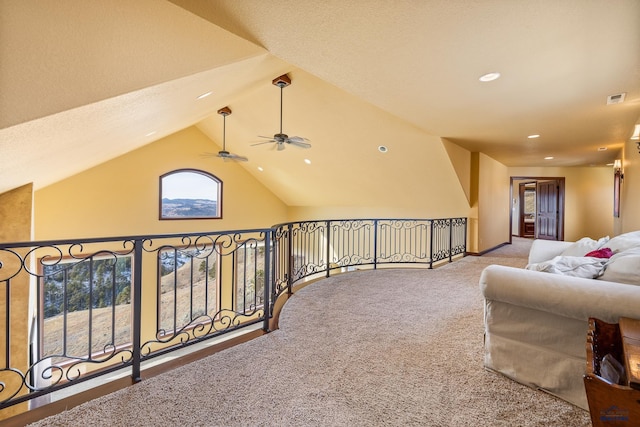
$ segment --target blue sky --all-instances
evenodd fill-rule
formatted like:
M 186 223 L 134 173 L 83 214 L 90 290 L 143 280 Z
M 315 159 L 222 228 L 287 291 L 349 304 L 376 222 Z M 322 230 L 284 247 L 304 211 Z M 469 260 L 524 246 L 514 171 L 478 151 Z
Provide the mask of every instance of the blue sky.
M 217 184 L 210 178 L 202 174 L 195 172 L 181 172 L 164 177 L 162 181 L 162 198 L 177 199 L 177 198 L 198 199 L 217 200 L 218 193 Z

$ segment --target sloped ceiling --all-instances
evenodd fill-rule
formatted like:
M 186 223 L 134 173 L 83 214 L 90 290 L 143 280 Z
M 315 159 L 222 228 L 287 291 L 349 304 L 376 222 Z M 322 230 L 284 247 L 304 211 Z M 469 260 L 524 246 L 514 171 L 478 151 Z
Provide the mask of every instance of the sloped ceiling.
M 227 122 L 227 149 L 251 158 L 243 166 L 288 203 L 296 206 L 314 202 L 306 195 L 326 190 L 322 177 L 339 174 L 339 182 L 359 183 L 365 169 L 375 167 L 408 183 L 421 157 L 434 137 L 443 138 L 472 151 L 481 151 L 508 166 L 556 166 L 603 165 L 618 157 L 640 116 L 640 2 L 634 0 L 511 2 L 497 1 L 313 1 L 189 0 L 179 1 L 59 0 L 52 2 L 27 0 L 0 3 L 0 193 L 32 181 L 37 189 L 195 124 L 212 139 L 212 152 L 221 145 L 222 121 L 216 110 L 229 104 L 233 111 Z M 259 135 L 273 135 L 279 128 L 279 90 L 270 80 L 287 72 L 294 82 L 284 90 L 284 131 L 312 139 L 313 149 L 276 152 L 265 146 L 251 146 Z M 303 157 L 312 159 L 313 174 L 302 184 L 298 179 Z M 503 77 L 487 84 L 478 81 L 479 75 L 498 70 Z M 606 105 L 606 96 L 625 92 L 623 104 Z M 377 146 L 390 147 L 382 165 Z M 211 90 L 213 94 L 200 100 L 196 97 Z M 526 139 L 529 134 L 541 134 L 537 140 Z M 336 195 L 333 204 L 347 203 Z

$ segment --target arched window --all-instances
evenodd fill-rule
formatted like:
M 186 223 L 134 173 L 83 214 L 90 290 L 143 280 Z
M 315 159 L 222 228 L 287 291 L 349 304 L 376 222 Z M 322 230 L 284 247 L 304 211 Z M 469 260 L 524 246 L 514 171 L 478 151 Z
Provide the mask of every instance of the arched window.
M 160 177 L 160 219 L 201 219 L 222 218 L 221 196 L 222 192 L 222 182 L 215 176 L 207 172 L 194 169 L 180 169 L 165 174 Z

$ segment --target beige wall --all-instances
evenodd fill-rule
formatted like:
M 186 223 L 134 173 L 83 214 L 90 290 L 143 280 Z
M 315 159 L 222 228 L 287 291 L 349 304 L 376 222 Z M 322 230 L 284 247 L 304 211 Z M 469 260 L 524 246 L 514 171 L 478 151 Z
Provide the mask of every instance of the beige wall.
M 513 167 L 508 169 L 509 176 L 515 177 L 565 177 L 565 205 L 564 240 L 569 241 L 574 241 L 584 237 L 598 238 L 608 235 L 614 235 L 613 220 L 613 168 L 604 166 L 600 167 L 534 167 L 523 168 Z
M 267 227 L 287 220 L 287 209 L 284 204 L 238 164 L 215 157 L 204 157 L 203 153 L 217 152 L 220 148 L 196 128 L 191 127 L 35 192 L 35 238 L 39 240 L 85 237 L 97 237 L 226 230 Z M 190 168 L 203 170 L 213 174 L 223 182 L 223 219 L 193 220 L 159 220 L 159 177 L 167 172 L 182 168 Z
M 442 142 L 457 176 L 459 184 L 463 190 L 468 202 L 471 202 L 471 152 L 451 142 L 445 138 L 442 138 Z
M 509 177 L 506 166 L 481 153 L 471 153 L 471 177 L 472 181 L 471 190 L 472 196 L 471 200 L 469 238 L 469 252 L 480 253 L 498 246 L 509 241 L 510 236 L 509 227 Z
M 11 289 L 11 300 L 10 329 L 12 338 L 10 351 L 11 361 L 11 367 L 20 369 L 23 373 L 27 372 L 28 365 L 29 297 L 30 278 L 28 274 L 21 273 L 11 279 L 13 275 L 21 270 L 22 266 L 20 261 L 6 252 L 0 250 L 0 316 L 0 328 L 3 332 L 0 342 L 0 363 L 5 367 L 6 342 L 4 338 L 4 334 L 6 311 L 6 285 L 4 281 L 10 279 Z M 0 195 L 0 241 L 5 243 L 27 241 L 31 239 L 32 208 L 32 185 L 28 184 Z M 6 376 L 3 380 L 7 395 L 11 394 L 22 385 L 16 376 Z M 25 403 L 0 411 L 0 420 L 22 412 L 26 407 Z M 27 250 L 17 250 L 24 257 Z M 26 393 L 25 388 L 20 394 Z
M 621 233 L 640 230 L 640 199 L 638 195 L 640 194 L 640 154 L 635 142 L 629 141 L 625 143 L 623 154 L 623 169 L 624 177 L 621 188 L 621 215 L 619 220 L 615 224 L 617 234 Z
M 419 219 L 434 218 L 467 217 L 469 208 L 468 200 L 470 153 L 462 148 L 455 149 L 445 148 L 450 144 L 438 138 L 422 134 L 423 143 L 420 148 L 410 153 L 404 153 L 406 169 L 410 180 L 405 175 L 401 178 L 385 174 L 385 168 L 371 166 L 367 176 L 345 175 L 345 179 L 359 179 L 363 181 L 358 189 L 345 192 L 344 188 L 333 189 L 336 200 L 347 200 L 347 203 L 322 206 L 290 206 L 289 211 L 289 221 L 306 220 L 356 218 L 415 218 Z M 364 156 L 359 160 L 366 164 L 367 160 Z

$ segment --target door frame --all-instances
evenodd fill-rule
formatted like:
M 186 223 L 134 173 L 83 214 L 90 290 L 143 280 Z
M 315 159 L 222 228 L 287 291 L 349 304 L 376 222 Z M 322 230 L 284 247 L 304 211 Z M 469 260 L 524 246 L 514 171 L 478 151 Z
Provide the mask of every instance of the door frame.
M 524 213 L 525 205 L 525 195 L 527 184 L 532 184 L 536 185 L 536 181 L 523 181 L 519 183 L 519 189 L 518 193 L 519 199 L 518 222 L 519 233 L 518 234 L 519 237 L 529 237 L 524 234 L 525 225 L 525 211 Z M 534 213 L 534 225 L 536 222 L 535 211 Z M 536 188 L 534 186 L 533 191 L 536 192 Z
M 558 240 L 563 241 L 564 237 L 565 209 L 565 177 L 553 177 L 531 176 L 510 176 L 509 197 L 509 243 L 512 243 L 512 239 L 513 209 L 512 200 L 514 180 L 546 181 L 557 180 L 559 185 L 558 192 Z

